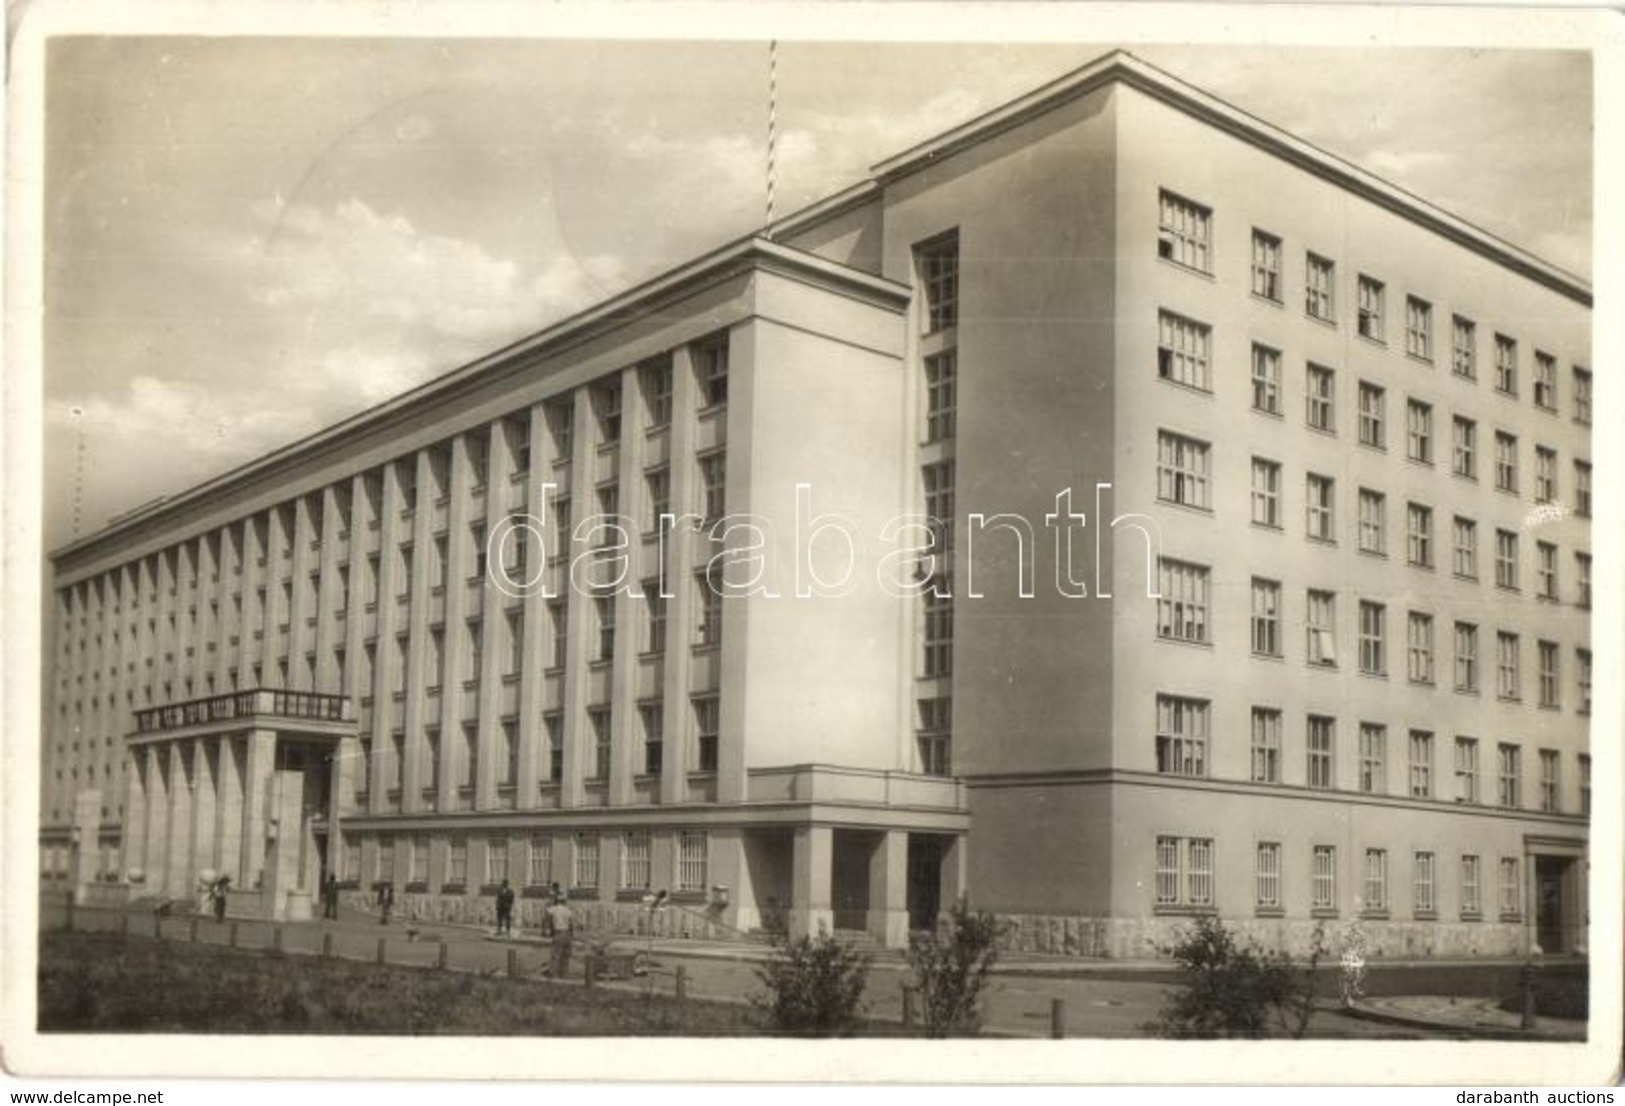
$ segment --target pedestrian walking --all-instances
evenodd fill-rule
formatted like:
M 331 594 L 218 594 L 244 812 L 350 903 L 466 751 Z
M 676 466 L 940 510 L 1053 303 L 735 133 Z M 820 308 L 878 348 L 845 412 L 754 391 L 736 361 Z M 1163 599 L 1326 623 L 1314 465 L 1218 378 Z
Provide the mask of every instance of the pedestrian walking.
M 324 919 L 338 919 L 339 889 L 336 874 L 329 872 L 323 885 L 323 895 Z
M 515 896 L 508 880 L 504 879 L 501 883 L 496 895 L 496 932 L 498 936 L 505 935 L 512 937 L 512 914 Z
M 227 902 L 227 894 L 231 881 L 229 876 L 223 875 L 212 885 L 211 894 L 214 917 L 217 923 L 223 923 L 225 919 Z
M 550 975 L 555 979 L 563 979 L 567 975 L 573 939 L 574 921 L 573 914 L 565 898 L 561 895 L 556 897 L 545 913 L 552 932 Z
M 394 902 L 394 894 L 392 882 L 384 881 L 380 886 L 378 894 L 378 900 L 380 912 L 380 925 L 389 925 Z

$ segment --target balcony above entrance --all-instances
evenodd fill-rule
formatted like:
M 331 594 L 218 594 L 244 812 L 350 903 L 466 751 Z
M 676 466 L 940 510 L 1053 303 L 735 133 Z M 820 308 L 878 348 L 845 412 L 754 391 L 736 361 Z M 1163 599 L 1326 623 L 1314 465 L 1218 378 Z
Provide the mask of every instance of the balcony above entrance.
M 313 735 L 343 736 L 354 732 L 357 720 L 349 697 L 309 692 L 259 688 L 135 711 L 135 729 L 126 737 L 131 744 L 254 728 L 301 732 Z

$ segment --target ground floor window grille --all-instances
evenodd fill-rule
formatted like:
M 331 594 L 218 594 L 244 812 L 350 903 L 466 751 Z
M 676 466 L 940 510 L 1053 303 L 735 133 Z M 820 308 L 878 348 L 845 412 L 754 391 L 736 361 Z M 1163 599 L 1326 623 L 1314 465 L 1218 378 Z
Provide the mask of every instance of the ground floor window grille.
M 704 891 L 708 881 L 708 834 L 702 831 L 682 831 L 679 837 L 678 872 L 678 890 L 692 892 Z
M 1317 910 L 1328 911 L 1336 909 L 1336 858 L 1335 847 L 1318 845 L 1313 847 L 1312 862 L 1312 907 Z
M 1256 868 L 1256 906 L 1262 909 L 1277 909 L 1281 908 L 1280 885 L 1280 844 L 1272 842 L 1262 842 L 1257 845 Z
M 1365 894 L 1365 912 L 1385 912 L 1388 908 L 1388 885 L 1387 854 L 1386 850 L 1368 849 L 1366 853 Z
M 506 838 L 494 837 L 487 840 L 486 857 L 486 884 L 497 885 L 507 881 L 509 877 L 508 864 L 508 842 Z
M 1430 852 L 1416 852 L 1414 860 L 1414 909 L 1417 914 L 1430 914 L 1434 912 L 1434 854 Z
M 1213 840 L 1208 838 L 1159 836 L 1157 840 L 1156 901 L 1158 905 L 1204 907 L 1213 905 Z
M 647 831 L 631 831 L 623 834 L 621 854 L 621 888 L 631 890 L 647 890 L 651 885 L 650 837 Z
M 578 834 L 575 840 L 575 851 L 573 881 L 573 886 L 586 889 L 596 889 L 599 884 L 599 842 L 597 836 L 586 834 Z
M 548 886 L 552 881 L 552 859 L 551 838 L 543 834 L 531 837 L 529 844 L 528 871 L 528 885 L 542 887 Z

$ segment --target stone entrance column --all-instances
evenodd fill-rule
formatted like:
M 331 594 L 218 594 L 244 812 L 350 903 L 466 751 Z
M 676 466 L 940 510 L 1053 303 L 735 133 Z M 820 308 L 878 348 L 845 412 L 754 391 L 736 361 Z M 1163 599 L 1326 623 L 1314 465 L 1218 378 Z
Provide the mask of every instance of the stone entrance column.
M 968 892 L 966 859 L 967 855 L 966 837 L 960 835 L 943 838 L 939 908 L 940 913 L 951 911 L 962 897 Z
M 895 830 L 882 833 L 870 856 L 868 908 L 866 922 L 866 930 L 887 948 L 907 947 L 908 939 L 907 877 L 908 873 L 908 832 Z
M 139 749 L 127 748 L 125 755 L 125 815 L 122 838 L 122 877 L 128 884 L 136 871 L 145 874 L 147 865 L 146 856 L 146 785 L 144 781 L 145 759 Z
M 195 895 L 192 871 L 192 776 L 187 763 L 188 750 L 178 741 L 169 744 L 167 751 L 169 766 L 169 862 L 166 867 L 165 893 L 171 897 L 188 898 Z
M 241 887 L 245 892 L 262 886 L 265 867 L 269 825 L 273 767 L 277 739 L 275 730 L 255 729 L 246 734 L 244 756 L 240 873 Z
M 217 866 L 220 874 L 230 877 L 234 886 L 242 887 L 242 854 L 244 823 L 243 744 L 235 735 L 218 738 L 216 765 L 216 802 Z
M 169 821 L 169 785 L 166 758 L 160 745 L 150 744 L 143 749 L 146 767 L 147 797 L 145 827 L 145 871 L 144 888 L 146 895 L 164 895 L 167 865 L 167 844 Z
M 833 858 L 833 828 L 826 826 L 797 827 L 794 838 L 792 873 L 792 898 L 788 924 L 791 937 L 809 936 L 822 932 L 833 933 L 833 913 L 831 901 Z
M 193 792 L 192 823 L 194 885 L 207 872 L 212 880 L 220 875 L 218 847 L 219 841 L 215 832 L 217 797 L 216 789 L 217 769 L 211 758 L 210 739 L 198 738 L 192 743 L 191 754 L 193 770 L 192 777 Z

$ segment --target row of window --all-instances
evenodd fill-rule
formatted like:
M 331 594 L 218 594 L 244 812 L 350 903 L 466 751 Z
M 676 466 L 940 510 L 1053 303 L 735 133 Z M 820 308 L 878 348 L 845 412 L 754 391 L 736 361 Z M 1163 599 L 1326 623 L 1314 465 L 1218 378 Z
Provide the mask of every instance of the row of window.
M 1161 909 L 1216 909 L 1215 843 L 1212 837 L 1158 835 L 1155 846 L 1154 906 Z M 1338 845 L 1312 844 L 1305 873 L 1310 912 L 1323 917 L 1342 910 L 1344 899 L 1339 884 Z M 1283 912 L 1287 879 L 1282 842 L 1257 841 L 1253 850 L 1253 902 L 1257 912 L 1269 914 Z M 1386 917 L 1397 911 L 1390 883 L 1390 851 L 1384 848 L 1366 848 L 1353 910 L 1362 916 Z M 1410 886 L 1412 915 L 1430 921 L 1439 915 L 1440 855 L 1430 850 L 1415 850 L 1411 856 Z M 1457 900 L 1461 920 L 1480 920 L 1483 916 L 1483 855 L 1463 852 L 1457 866 Z M 1501 921 L 1521 920 L 1523 909 L 1520 857 L 1498 857 L 1497 902 Z
M 925 314 L 921 346 L 924 405 L 924 431 L 921 441 L 921 489 L 926 518 L 930 519 L 935 547 L 942 555 L 932 559 L 940 585 L 924 595 L 919 616 L 915 744 L 918 769 L 926 775 L 949 776 L 952 770 L 952 698 L 948 681 L 953 669 L 954 605 L 949 552 L 953 549 L 956 482 L 957 384 L 958 254 L 958 234 L 949 232 L 915 246 L 916 275 L 924 296 Z
M 1211 733 L 1209 700 L 1162 694 L 1157 696 L 1156 769 L 1163 774 L 1196 777 L 1209 776 Z M 1487 798 L 1480 791 L 1479 739 L 1459 734 L 1454 741 L 1454 792 L 1449 795 L 1440 789 L 1435 757 L 1435 736 L 1432 731 L 1412 728 L 1407 733 L 1404 794 L 1417 799 L 1446 799 L 1479 805 Z M 1257 783 L 1283 784 L 1283 713 L 1278 707 L 1251 707 L 1250 781 Z M 1304 722 L 1305 786 L 1321 790 L 1337 789 L 1337 718 L 1310 712 Z M 1363 720 L 1359 725 L 1358 791 L 1370 794 L 1389 794 L 1388 726 Z M 1515 809 L 1525 807 L 1522 746 L 1504 741 L 1497 745 L 1497 788 L 1494 805 Z M 1539 749 L 1536 808 L 1547 813 L 1563 813 L 1561 753 L 1555 749 Z M 1578 755 L 1580 814 L 1590 815 L 1591 765 L 1589 754 Z
M 1163 189 L 1159 196 L 1158 256 L 1182 266 L 1209 275 L 1213 273 L 1212 209 Z M 1251 237 L 1251 290 L 1259 299 L 1276 304 L 1285 303 L 1284 245 L 1280 237 L 1255 227 Z M 1310 251 L 1304 257 L 1304 311 L 1308 317 L 1334 326 L 1338 320 L 1336 264 L 1329 258 Z M 1386 283 L 1363 272 L 1356 279 L 1355 310 L 1356 332 L 1363 338 L 1385 345 L 1388 341 L 1390 305 Z M 1433 303 L 1415 295 L 1404 297 L 1403 335 L 1405 352 L 1411 358 L 1428 363 L 1435 361 L 1435 328 Z M 1451 363 L 1453 375 L 1472 382 L 1478 377 L 1478 346 L 1477 323 L 1457 313 L 1451 316 Z M 1494 336 L 1494 387 L 1497 392 L 1516 399 L 1520 389 L 1520 358 L 1517 340 L 1498 332 Z M 1557 359 L 1549 352 L 1535 350 L 1533 401 L 1539 410 L 1555 413 L 1559 406 Z M 1592 422 L 1592 376 L 1588 369 L 1572 367 L 1573 418 L 1582 423 Z M 1206 368 L 1186 365 L 1204 383 L 1184 382 L 1205 388 Z M 1205 327 L 1187 319 L 1180 322 L 1204 329 L 1199 345 L 1206 346 Z M 1194 347 L 1189 335 L 1182 343 L 1188 352 Z
M 567 839 L 571 847 L 568 868 L 555 865 L 555 834 L 527 835 L 517 856 L 508 837 L 495 834 L 484 839 L 484 868 L 479 886 L 494 887 L 506 882 L 532 888 L 551 888 L 556 882 L 576 891 L 595 891 L 603 885 L 601 834 L 580 830 Z M 438 890 L 457 890 L 471 886 L 468 836 L 456 834 L 444 840 L 419 834 L 377 837 L 373 850 L 372 881 L 428 886 L 431 875 L 431 849 L 440 853 Z M 649 891 L 666 885 L 656 883 L 651 834 L 646 830 L 629 830 L 616 835 L 618 866 L 612 885 L 622 891 Z M 677 834 L 669 887 L 679 893 L 701 893 L 708 887 L 710 840 L 706 831 L 682 830 Z M 353 835 L 346 838 L 343 878 L 363 883 L 362 841 Z

